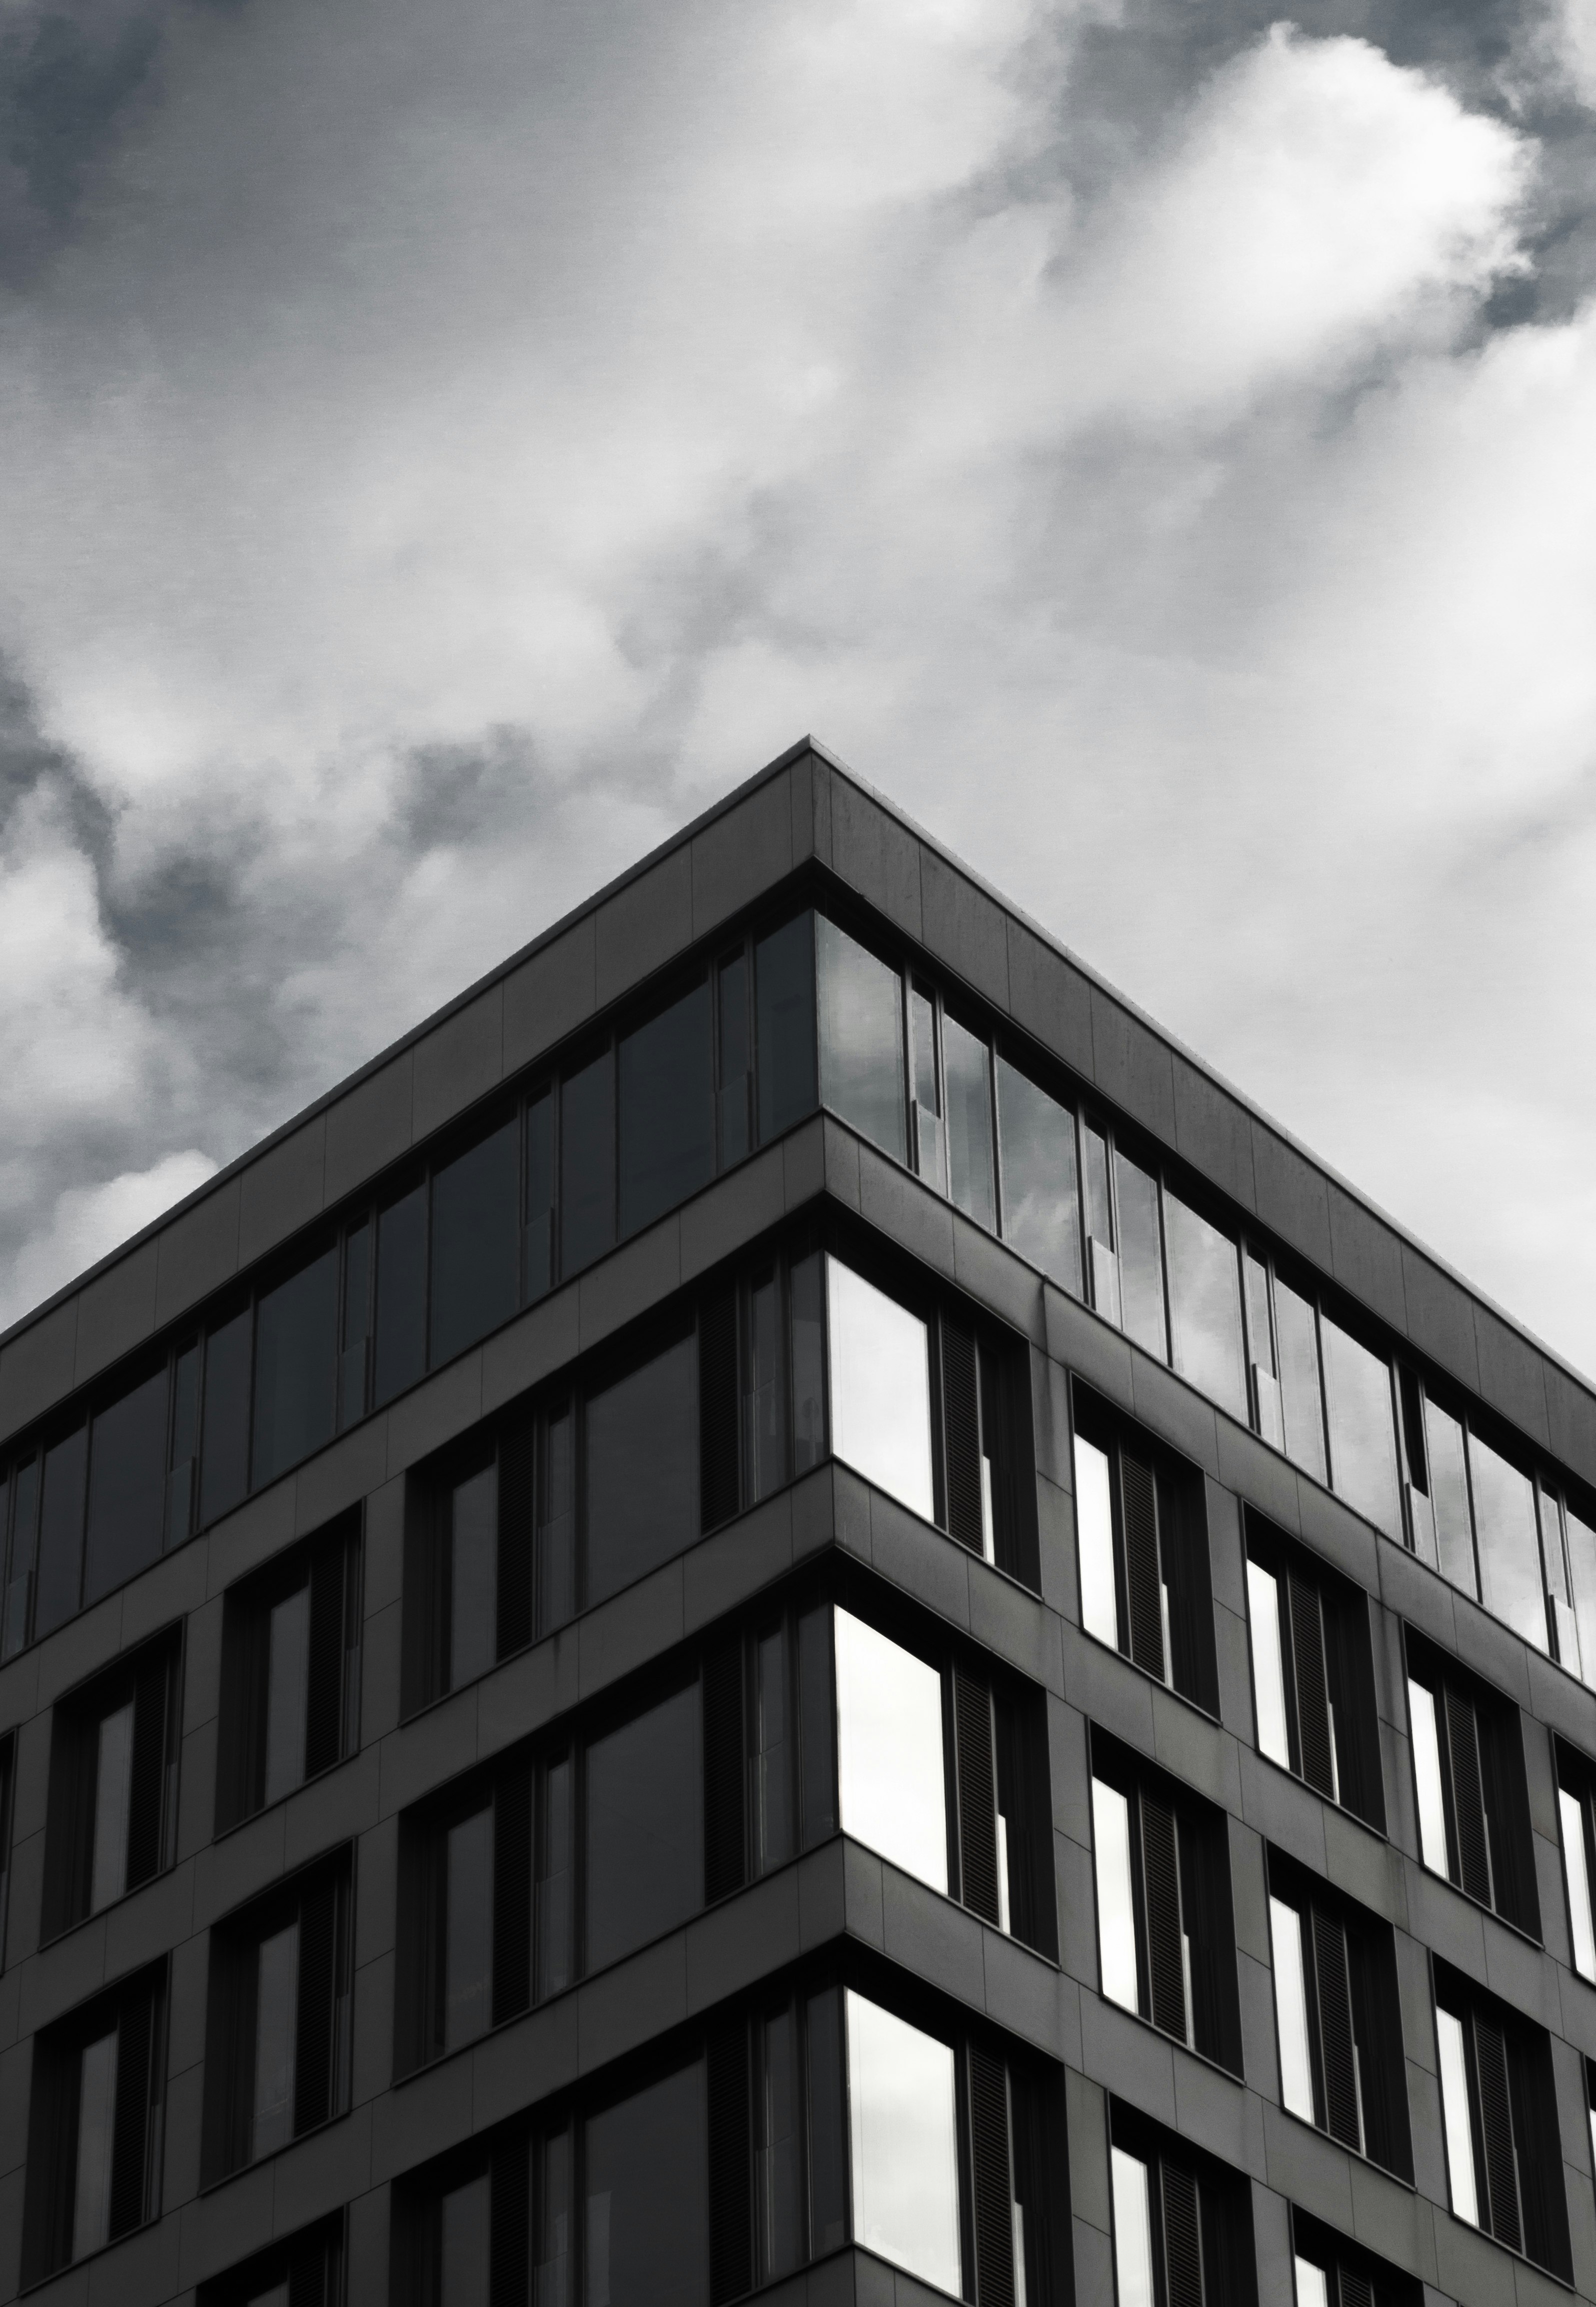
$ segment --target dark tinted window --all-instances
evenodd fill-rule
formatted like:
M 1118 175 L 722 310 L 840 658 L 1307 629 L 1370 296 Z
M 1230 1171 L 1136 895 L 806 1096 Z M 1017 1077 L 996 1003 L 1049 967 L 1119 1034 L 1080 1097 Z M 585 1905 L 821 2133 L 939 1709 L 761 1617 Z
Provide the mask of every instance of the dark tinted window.
M 162 1550 L 166 1461 L 167 1374 L 165 1366 L 96 1416 L 93 1423 L 84 1577 L 84 1602 L 90 1603 L 156 1559 Z
M 756 1006 L 759 1137 L 767 1143 L 813 1111 L 816 1105 L 815 999 L 812 916 L 804 913 L 759 942 L 755 948 Z
M 516 1309 L 518 1125 L 514 1118 L 435 1174 L 433 1184 L 431 1359 L 433 1366 L 449 1359 L 509 1318 Z
M 524 1293 L 530 1303 L 550 1289 L 553 1274 L 553 1218 L 554 1203 L 553 1099 L 547 1090 L 529 1102 L 526 1114 L 526 1220 Z
M 252 1472 L 257 1488 L 299 1462 L 330 1438 L 335 1428 L 339 1258 L 334 1246 L 258 1300 Z
M 722 1168 L 742 1159 L 749 1150 L 751 1136 L 750 1094 L 752 1055 L 750 1031 L 748 969 L 746 954 L 740 952 L 721 965 L 716 975 L 719 1008 L 718 1063 L 716 1098 L 718 1151 Z
M 425 1371 L 426 1189 L 420 1185 L 379 1214 L 374 1401 L 379 1407 L 419 1380 Z
M 28 1640 L 29 1617 L 33 1589 L 37 1551 L 39 1461 L 36 1456 L 16 1469 L 11 1483 L 0 1488 L 0 1509 L 4 1509 L 5 1487 L 14 1490 L 9 1557 L 6 1569 L 3 1639 L 0 1642 L 0 1656 L 10 1659 Z
M 1000 1055 L 997 1065 L 1004 1236 L 1022 1255 L 1071 1293 L 1081 1295 L 1081 1249 L 1074 1115 Z
M 709 985 L 706 981 L 619 1042 L 620 1231 L 624 1237 L 679 1204 L 714 1176 L 716 1163 Z
M 607 2301 L 607 2307 L 700 2307 L 708 2293 L 707 2161 L 703 2069 L 695 2063 L 593 2117 L 585 2127 L 587 2293 L 589 2302 Z
M 206 1343 L 200 1519 L 208 1524 L 235 1506 L 246 1493 L 248 1469 L 250 1353 L 252 1315 L 248 1308 L 210 1333 Z
M 39 1638 L 73 1615 L 79 1605 L 88 1428 L 82 1426 L 45 1453 L 39 1538 L 39 1562 L 34 1638 Z
M 606 1051 L 562 1083 L 561 1103 L 561 1268 L 567 1276 L 581 1269 L 611 1247 L 614 1237 L 614 1053 Z
M 589 1745 L 587 1760 L 587 1968 L 591 1973 L 678 1925 L 700 1908 L 703 1892 L 702 1809 L 699 1687 L 694 1684 Z
M 901 1162 L 906 1155 L 903 987 L 900 973 L 822 916 L 816 922 L 821 1085 L 826 1105 L 853 1128 Z
M 587 1602 L 596 1602 L 690 1546 L 699 1535 L 699 1445 L 696 1343 L 691 1335 L 588 1400 L 586 1410 L 587 1522 Z

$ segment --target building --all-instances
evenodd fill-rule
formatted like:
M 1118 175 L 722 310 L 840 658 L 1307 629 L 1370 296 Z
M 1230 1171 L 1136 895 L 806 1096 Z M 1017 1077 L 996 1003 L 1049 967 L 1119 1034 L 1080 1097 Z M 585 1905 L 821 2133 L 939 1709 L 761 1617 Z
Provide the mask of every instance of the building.
M 1254 2307 L 1596 2300 L 1592 2056 L 1596 2055 L 1596 1395 L 817 747 L 805 742 L 0 1340 L 0 2299 L 327 2307 L 717 2307 L 757 2288 L 773 2302 Z

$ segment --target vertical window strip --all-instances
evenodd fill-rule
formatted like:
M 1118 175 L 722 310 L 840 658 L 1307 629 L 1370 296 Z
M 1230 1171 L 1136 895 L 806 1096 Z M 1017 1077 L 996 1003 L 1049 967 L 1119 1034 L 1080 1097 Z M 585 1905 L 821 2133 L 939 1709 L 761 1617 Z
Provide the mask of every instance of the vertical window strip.
M 1558 1796 L 1575 1967 L 1584 1977 L 1596 1983 L 1596 1929 L 1593 1925 L 1588 1854 L 1588 1796 L 1559 1784 Z

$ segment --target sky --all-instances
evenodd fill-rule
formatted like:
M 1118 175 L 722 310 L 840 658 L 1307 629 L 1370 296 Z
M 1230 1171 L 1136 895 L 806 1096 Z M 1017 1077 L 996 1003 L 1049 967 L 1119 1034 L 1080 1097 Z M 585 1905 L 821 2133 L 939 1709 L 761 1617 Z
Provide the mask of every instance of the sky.
M 1231 0 L 0 0 L 0 1323 L 13 1320 L 804 733 L 811 731 L 1576 1367 L 1596 1362 L 1596 0 L 1345 0 L 1283 17 Z

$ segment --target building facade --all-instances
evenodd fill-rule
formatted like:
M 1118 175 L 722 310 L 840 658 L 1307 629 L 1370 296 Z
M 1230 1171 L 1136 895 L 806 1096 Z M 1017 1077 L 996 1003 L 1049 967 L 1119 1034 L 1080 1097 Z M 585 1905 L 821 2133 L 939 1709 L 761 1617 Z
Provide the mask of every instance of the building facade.
M 138 2307 L 716 2307 L 739 2298 L 1026 2307 L 1410 2307 L 1596 2297 L 1596 1394 L 808 741 L 0 1340 L 0 2295 Z

